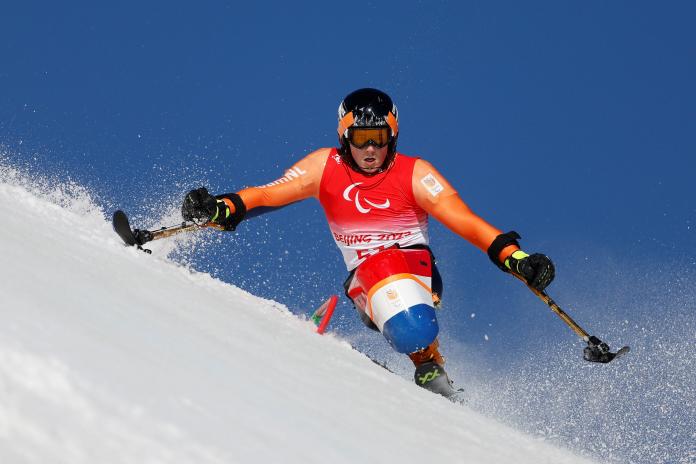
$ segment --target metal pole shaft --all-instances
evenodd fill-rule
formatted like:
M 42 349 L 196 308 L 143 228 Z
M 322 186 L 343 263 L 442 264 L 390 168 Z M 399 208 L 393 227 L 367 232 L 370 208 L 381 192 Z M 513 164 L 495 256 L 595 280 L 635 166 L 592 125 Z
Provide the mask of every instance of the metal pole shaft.
M 525 279 L 515 273 L 511 273 L 516 277 L 526 284 L 530 290 L 550 307 L 551 310 L 555 313 L 579 336 L 586 342 L 589 340 L 589 334 L 581 327 L 564 311 L 555 302 L 555 301 L 544 292 L 536 289 L 528 285 Z
M 541 292 L 535 289 L 530 287 L 531 290 L 543 301 L 550 307 L 552 311 L 558 315 L 571 329 L 585 341 L 589 340 L 589 334 L 581 327 L 564 311 L 555 303 L 555 301 L 544 292 Z
M 224 230 L 222 226 L 214 223 L 208 223 L 201 225 L 193 223 L 183 223 L 183 224 L 157 230 L 149 231 L 152 235 L 152 240 L 156 240 L 169 237 L 180 233 L 195 230 L 202 229 L 208 227 Z

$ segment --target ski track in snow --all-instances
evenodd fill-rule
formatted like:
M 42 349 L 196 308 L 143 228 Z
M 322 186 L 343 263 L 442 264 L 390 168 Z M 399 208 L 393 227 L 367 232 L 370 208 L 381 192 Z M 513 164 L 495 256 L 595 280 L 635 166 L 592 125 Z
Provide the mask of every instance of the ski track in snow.
M 80 186 L 48 185 L 28 188 L 20 175 L 5 166 L 0 185 L 0 257 L 1 312 L 0 339 L 0 463 L 111 463 L 156 462 L 179 463 L 282 462 L 356 462 L 577 463 L 589 461 L 420 389 L 409 380 L 390 374 L 337 338 L 312 334 L 310 323 L 297 318 L 279 304 L 255 297 L 233 286 L 158 257 L 123 247 L 102 213 Z

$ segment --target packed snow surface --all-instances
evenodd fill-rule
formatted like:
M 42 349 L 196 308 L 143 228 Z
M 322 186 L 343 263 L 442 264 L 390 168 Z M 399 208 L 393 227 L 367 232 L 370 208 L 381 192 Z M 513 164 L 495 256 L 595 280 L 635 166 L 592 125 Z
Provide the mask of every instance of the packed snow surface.
M 296 317 L 279 304 L 249 294 L 233 286 L 170 262 L 156 251 L 151 255 L 123 246 L 102 213 L 85 194 L 66 193 L 60 184 L 39 192 L 24 185 L 6 170 L 0 183 L 0 295 L 0 461 L 4 463 L 230 463 L 234 462 L 361 463 L 579 463 L 588 461 L 416 387 L 414 383 L 382 369 L 338 338 L 313 334 L 311 323 Z

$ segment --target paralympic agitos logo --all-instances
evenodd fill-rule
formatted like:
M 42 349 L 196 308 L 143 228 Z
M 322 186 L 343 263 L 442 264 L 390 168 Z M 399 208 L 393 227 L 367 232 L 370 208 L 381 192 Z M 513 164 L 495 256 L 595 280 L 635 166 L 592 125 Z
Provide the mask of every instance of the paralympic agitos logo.
M 350 202 L 354 202 L 357 210 L 361 213 L 366 214 L 370 212 L 371 210 L 373 208 L 382 209 L 386 209 L 390 207 L 390 203 L 388 198 L 384 203 L 380 204 L 376 204 L 372 202 L 366 198 L 362 200 L 360 198 L 360 191 L 356 189 L 354 200 L 351 196 L 351 191 L 363 182 L 357 182 L 350 185 L 344 190 L 343 195 L 344 199 Z M 363 201 L 372 208 L 367 208 L 360 202 Z

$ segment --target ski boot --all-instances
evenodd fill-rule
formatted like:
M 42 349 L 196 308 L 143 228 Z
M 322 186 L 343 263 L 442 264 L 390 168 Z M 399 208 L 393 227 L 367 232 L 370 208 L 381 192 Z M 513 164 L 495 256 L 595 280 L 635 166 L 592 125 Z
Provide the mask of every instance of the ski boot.
M 416 367 L 414 378 L 417 385 L 434 393 L 442 395 L 455 402 L 460 402 L 459 397 L 462 391 L 453 389 L 453 383 L 449 378 L 444 368 L 444 358 L 438 351 L 439 344 L 438 340 L 434 340 L 432 344 L 425 349 L 408 355 Z
M 452 383 L 443 367 L 439 364 L 433 361 L 429 361 L 417 366 L 414 375 L 414 379 L 417 385 L 432 392 L 449 398 L 459 392 L 453 388 Z

